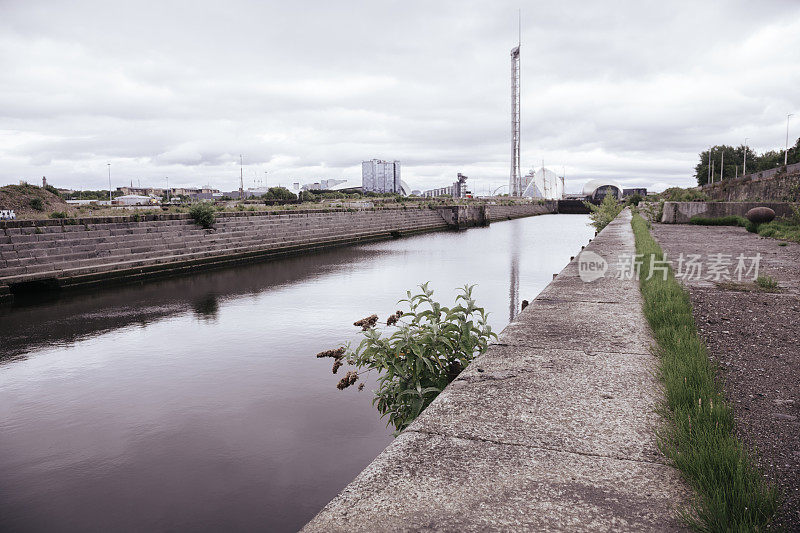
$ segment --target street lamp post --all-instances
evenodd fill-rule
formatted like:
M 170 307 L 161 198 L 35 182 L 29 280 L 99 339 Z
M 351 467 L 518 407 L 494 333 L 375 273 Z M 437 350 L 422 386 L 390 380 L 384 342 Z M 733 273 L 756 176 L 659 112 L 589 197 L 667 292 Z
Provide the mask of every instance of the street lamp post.
M 110 172 L 111 162 L 107 163 L 108 171 L 109 191 L 109 202 L 111 205 L 112 199 L 111 180 L 111 176 Z
M 746 175 L 746 161 L 748 146 L 748 142 L 749 138 L 745 138 L 744 160 L 743 165 L 743 176 Z
M 789 119 L 794 115 L 790 113 L 791 114 L 787 114 L 786 136 L 786 142 L 785 153 L 784 166 L 786 166 L 788 161 L 788 149 L 789 127 Z

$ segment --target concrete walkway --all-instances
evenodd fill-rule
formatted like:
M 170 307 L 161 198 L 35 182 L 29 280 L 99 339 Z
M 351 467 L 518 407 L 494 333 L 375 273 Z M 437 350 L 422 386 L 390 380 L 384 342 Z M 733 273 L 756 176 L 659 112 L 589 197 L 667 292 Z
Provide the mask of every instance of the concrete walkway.
M 560 531 L 667 531 L 681 529 L 675 513 L 687 500 L 687 492 L 676 471 L 668 467 L 656 447 L 652 429 L 660 423 L 653 410 L 661 394 L 653 374 L 656 362 L 649 350 L 651 339 L 642 311 L 637 281 L 616 279 L 613 272 L 589 284 L 579 279 L 577 260 L 570 263 L 530 306 L 502 332 L 499 340 L 446 388 L 429 408 L 305 527 L 304 531 Z M 618 255 L 635 253 L 629 213 L 625 211 L 586 248 L 616 264 Z

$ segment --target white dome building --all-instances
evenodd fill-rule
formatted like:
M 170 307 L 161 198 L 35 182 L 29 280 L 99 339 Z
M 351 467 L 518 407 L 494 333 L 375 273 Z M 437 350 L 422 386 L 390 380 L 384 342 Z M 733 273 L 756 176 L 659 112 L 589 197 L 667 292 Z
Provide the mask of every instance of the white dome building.
M 594 200 L 602 200 L 607 194 L 611 194 L 615 195 L 617 199 L 621 199 L 623 194 L 623 189 L 620 184 L 612 180 L 605 180 L 595 179 L 586 183 L 583 188 L 583 195 L 588 198 Z
M 531 170 L 525 177 L 525 187 L 522 196 L 530 198 L 553 199 L 560 199 L 563 197 L 564 189 L 563 183 L 560 177 L 554 172 L 545 168 L 541 168 L 535 171 Z

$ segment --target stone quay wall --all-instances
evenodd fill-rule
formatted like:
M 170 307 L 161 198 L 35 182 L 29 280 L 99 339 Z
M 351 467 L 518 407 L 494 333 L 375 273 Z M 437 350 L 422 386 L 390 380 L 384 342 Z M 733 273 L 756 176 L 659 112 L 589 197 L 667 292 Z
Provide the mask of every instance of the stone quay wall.
M 396 237 L 416 233 L 487 224 L 490 219 L 496 220 L 549 213 L 543 205 L 527 204 L 514 206 L 477 206 L 403 207 L 354 211 L 341 209 L 218 213 L 213 229 L 202 229 L 186 214 L 166 214 L 76 219 L 12 221 L 0 222 L 0 301 L 10 298 L 12 293 L 31 289 L 77 287 L 138 280 L 147 277 L 171 274 L 310 251 L 323 248 Z
M 536 215 L 554 213 L 558 213 L 558 202 L 553 200 L 548 200 L 541 203 L 506 205 L 492 205 L 486 206 L 488 211 L 488 221 L 494 221 L 507 220 Z
M 713 200 L 727 202 L 761 201 L 774 202 L 800 202 L 800 163 L 797 163 L 783 167 L 746 175 L 737 179 L 725 180 L 717 183 L 705 185 L 699 189 L 708 194 Z

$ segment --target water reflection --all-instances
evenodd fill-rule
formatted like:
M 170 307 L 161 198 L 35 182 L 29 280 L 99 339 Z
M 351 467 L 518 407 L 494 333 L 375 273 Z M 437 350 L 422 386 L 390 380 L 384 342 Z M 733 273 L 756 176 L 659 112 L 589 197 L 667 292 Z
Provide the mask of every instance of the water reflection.
M 201 299 L 194 302 L 193 306 L 196 316 L 202 320 L 211 322 L 216 321 L 219 310 L 219 304 L 217 295 L 210 293 Z
M 391 441 L 391 432 L 371 405 L 372 380 L 364 392 L 337 389 L 329 364 L 313 357 L 318 352 L 359 338 L 352 321 L 375 312 L 385 320 L 408 289 L 429 280 L 440 302 L 452 303 L 457 286 L 476 282 L 475 299 L 488 310 L 491 327 L 499 331 L 518 308 L 520 296 L 531 300 L 592 234 L 583 215 L 559 215 L 509 221 L 467 231 L 429 234 L 141 284 L 57 296 L 0 308 L 0 344 L 5 357 L 0 373 L 0 531 L 33 531 L 298 530 Z
M 521 225 L 512 225 L 511 230 L 511 236 L 509 244 L 510 260 L 509 287 L 509 322 L 513 320 L 519 311 L 519 257 L 521 242 L 520 229 Z

